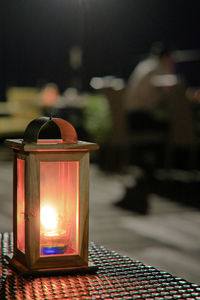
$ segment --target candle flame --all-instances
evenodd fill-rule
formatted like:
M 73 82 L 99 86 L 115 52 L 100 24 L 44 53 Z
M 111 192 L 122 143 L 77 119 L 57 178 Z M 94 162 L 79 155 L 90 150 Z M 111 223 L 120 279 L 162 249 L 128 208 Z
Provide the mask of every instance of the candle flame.
M 55 230 L 57 227 L 58 221 L 58 217 L 56 212 L 53 207 L 49 206 L 43 206 L 41 210 L 41 214 L 40 216 L 41 222 L 44 228 L 48 230 Z

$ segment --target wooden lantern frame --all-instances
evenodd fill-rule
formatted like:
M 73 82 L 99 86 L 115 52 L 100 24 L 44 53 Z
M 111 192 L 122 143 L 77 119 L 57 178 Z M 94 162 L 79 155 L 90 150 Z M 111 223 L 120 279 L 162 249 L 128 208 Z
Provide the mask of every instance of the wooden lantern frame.
M 75 130 L 72 125 L 62 119 L 41 117 L 31 122 L 26 129 L 24 136 L 24 140 L 6 140 L 6 144 L 14 150 L 14 157 L 13 172 L 14 176 L 13 185 L 13 222 L 14 244 L 14 253 L 13 257 L 10 261 L 10 265 L 23 273 L 41 274 L 42 273 L 82 271 L 93 271 L 97 269 L 96 266 L 88 264 L 88 238 L 89 216 L 89 151 L 98 149 L 98 144 L 92 143 L 77 141 L 77 136 Z M 79 163 L 79 183 L 78 220 L 79 228 L 78 237 L 78 253 L 71 255 L 55 255 L 41 257 L 40 252 L 40 162 L 55 162 L 59 161 L 66 162 L 75 161 Z M 24 253 L 17 248 L 17 207 L 18 203 L 17 194 L 17 184 L 18 180 L 17 173 L 17 160 L 20 159 L 24 161 L 25 169 L 24 183 L 25 191 L 25 249 Z M 40 141 L 38 137 L 41 130 L 52 122 L 55 126 L 59 128 L 61 133 L 62 141 L 47 142 L 49 140 Z

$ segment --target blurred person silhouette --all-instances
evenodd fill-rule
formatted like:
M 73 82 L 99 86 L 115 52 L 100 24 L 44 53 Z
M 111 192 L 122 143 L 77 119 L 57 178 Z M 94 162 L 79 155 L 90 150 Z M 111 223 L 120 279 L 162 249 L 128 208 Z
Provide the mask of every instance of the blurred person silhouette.
M 144 132 L 148 133 L 160 131 L 164 134 L 168 132 L 168 124 L 167 109 L 165 101 L 163 101 L 164 95 L 170 91 L 172 87 L 176 86 L 178 82 L 177 76 L 175 75 L 174 68 L 175 64 L 170 47 L 161 42 L 155 42 L 152 46 L 148 57 L 138 63 L 128 80 L 124 102 L 126 114 L 128 130 L 134 134 L 134 132 Z M 115 204 L 124 208 L 132 210 L 144 214 L 148 213 L 148 195 L 152 185 L 154 168 L 152 168 L 152 161 L 155 162 L 155 154 L 158 148 L 154 148 L 154 151 L 147 152 L 149 149 L 145 143 L 145 148 L 142 148 L 146 154 L 140 149 L 139 153 L 134 155 L 134 162 L 136 161 L 142 169 L 140 178 L 137 178 L 137 184 L 134 182 L 133 186 L 128 187 L 124 196 L 120 201 Z M 150 157 L 153 152 L 154 158 Z
M 174 62 L 170 47 L 161 42 L 155 42 L 152 46 L 148 57 L 138 63 L 134 69 L 128 81 L 127 86 L 125 100 L 125 105 L 128 127 L 131 131 L 137 129 L 135 130 L 155 129 L 160 130 L 167 125 L 166 123 L 156 119 L 155 110 L 163 106 L 162 99 L 163 92 L 171 86 L 177 83 L 177 79 L 174 73 Z
M 152 44 L 148 57 L 140 61 L 133 71 L 128 81 L 125 93 L 124 103 L 128 130 L 131 134 L 145 132 L 146 136 L 156 135 L 157 133 L 160 135 L 167 133 L 169 124 L 168 119 L 168 110 L 164 101 L 163 102 L 164 95 L 172 86 L 177 85 L 178 81 L 174 71 L 175 63 L 172 54 L 172 48 L 163 42 L 156 42 Z M 134 152 L 134 160 L 150 174 L 153 171 L 155 164 L 163 164 L 162 155 L 163 149 L 162 144 L 153 142 L 151 143 L 150 137 L 148 140 L 148 148 L 145 143 L 145 148 L 136 147 L 139 152 Z

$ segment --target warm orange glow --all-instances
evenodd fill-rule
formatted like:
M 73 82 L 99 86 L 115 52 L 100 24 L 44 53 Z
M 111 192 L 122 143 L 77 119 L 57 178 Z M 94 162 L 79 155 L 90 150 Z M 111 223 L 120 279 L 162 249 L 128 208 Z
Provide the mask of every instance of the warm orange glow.
M 40 164 L 40 253 L 42 256 L 51 255 L 68 255 L 78 253 L 79 243 L 79 165 L 79 161 L 41 161 Z
M 24 253 L 25 253 L 25 161 L 21 159 L 17 158 L 17 248 Z
M 80 226 L 79 222 L 80 218 L 79 211 L 80 207 L 79 206 L 79 189 L 78 187 L 76 198 L 76 229 L 77 227 L 76 234 L 76 243 L 78 250 L 79 248 L 79 235 L 80 231 L 79 230 Z M 76 172 L 78 173 L 76 173 L 77 179 L 77 183 L 79 183 L 79 164 L 78 164 Z

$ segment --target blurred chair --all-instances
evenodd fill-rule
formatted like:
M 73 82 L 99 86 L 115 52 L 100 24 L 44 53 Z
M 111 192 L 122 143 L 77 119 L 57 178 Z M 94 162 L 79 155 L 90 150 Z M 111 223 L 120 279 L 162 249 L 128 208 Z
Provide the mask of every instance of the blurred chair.
M 175 167 L 175 150 L 183 150 L 188 152 L 188 156 L 184 157 L 185 162 L 188 162 L 189 169 L 194 169 L 197 161 L 197 154 L 199 142 L 196 132 L 196 128 L 195 121 L 193 116 L 190 101 L 186 98 L 185 90 L 181 85 L 172 87 L 163 97 L 163 99 L 166 104 L 167 110 L 168 108 L 169 122 L 170 126 L 169 127 L 168 137 L 166 141 L 165 163 L 165 167 L 168 169 Z
M 119 169 L 122 169 L 127 166 L 130 162 L 133 155 L 132 150 L 134 147 L 152 145 L 163 144 L 166 137 L 164 132 L 146 128 L 148 129 L 141 131 L 138 130 L 130 131 L 128 129 L 125 109 L 124 106 L 124 100 L 126 89 L 117 90 L 107 87 L 100 90 L 106 95 L 110 106 L 112 121 L 112 129 L 108 143 L 108 157 L 111 161 L 111 159 L 117 151 L 116 163 L 119 165 Z
M 0 137 L 14 136 L 18 135 L 22 136 L 25 128 L 30 121 L 35 118 L 41 115 L 41 109 L 37 101 L 37 96 L 39 91 L 37 88 L 29 87 L 12 87 L 7 90 L 6 96 L 7 100 L 4 105 L 0 107 L 2 110 L 2 116 L 4 111 L 6 114 L 0 118 Z
M 9 108 L 13 117 L 28 117 L 33 118 L 38 116 L 38 113 L 39 109 L 37 103 L 37 96 L 39 91 L 37 88 L 31 87 L 12 87 L 7 90 L 7 91 L 6 95 Z

